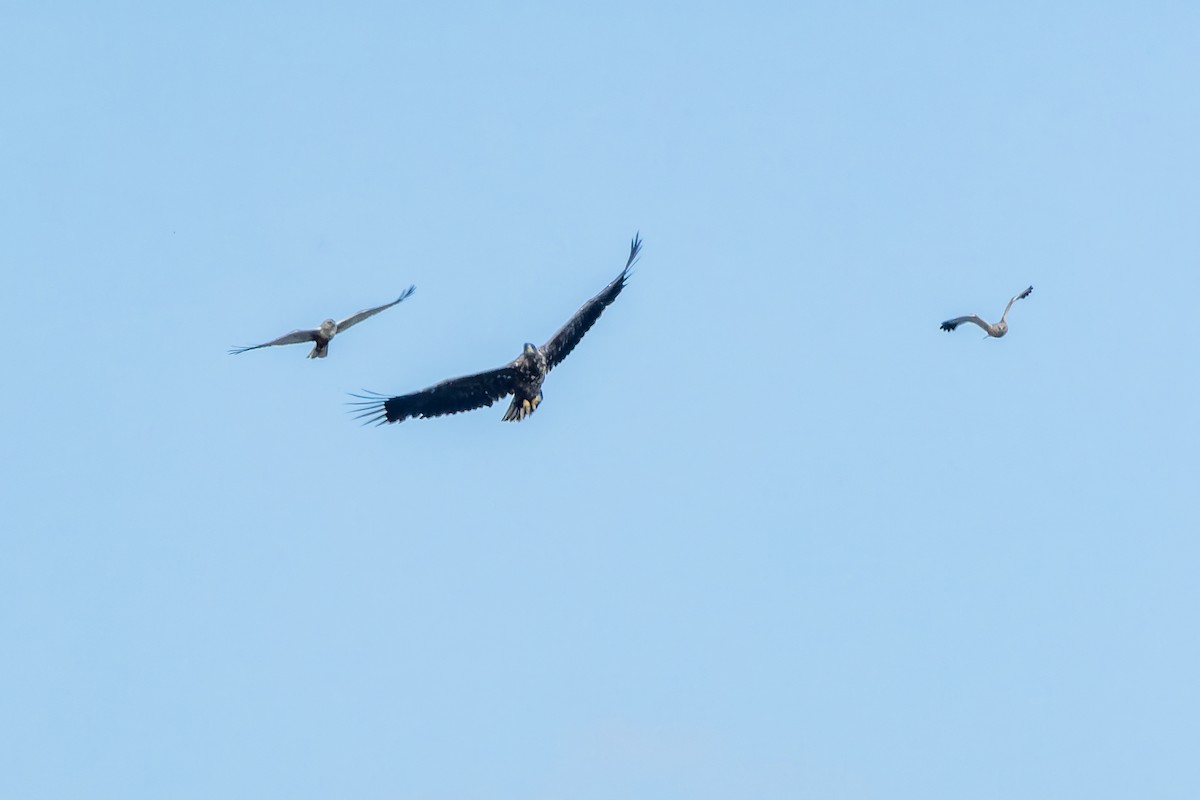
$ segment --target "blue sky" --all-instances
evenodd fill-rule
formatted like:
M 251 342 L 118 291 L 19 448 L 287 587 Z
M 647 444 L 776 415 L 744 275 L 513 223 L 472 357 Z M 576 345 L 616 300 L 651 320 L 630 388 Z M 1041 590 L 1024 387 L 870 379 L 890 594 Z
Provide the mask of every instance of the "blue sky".
M 8 322 L 0 459 L 0 794 L 6 797 L 838 798 L 1195 797 L 1200 788 L 1200 693 L 1197 348 L 1191 320 L 1200 284 L 1200 10 L 1182 3 L 722 5 L 540 4 L 405 8 L 389 3 L 117 4 L 12 5 L 0 13 L 0 212 Z M 545 403 L 520 426 L 500 422 L 503 406 L 443 419 L 364 429 L 346 413 L 347 391 L 405 392 L 510 361 L 526 341 L 540 343 L 618 272 L 637 229 L 646 249 L 626 290 L 545 386 Z M 229 345 L 253 343 L 392 299 L 411 283 L 416 295 L 333 342 L 328 360 L 306 361 L 302 345 L 227 356 Z M 997 318 L 1009 296 L 1032 283 L 1003 341 L 936 327 L 958 313 Z

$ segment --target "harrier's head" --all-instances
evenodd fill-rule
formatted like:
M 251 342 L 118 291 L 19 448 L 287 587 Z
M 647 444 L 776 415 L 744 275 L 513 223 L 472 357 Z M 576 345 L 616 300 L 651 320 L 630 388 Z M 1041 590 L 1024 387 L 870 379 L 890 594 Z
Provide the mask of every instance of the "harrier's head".
M 337 325 L 334 319 L 326 319 L 321 323 L 320 328 L 321 333 L 326 336 L 332 336 L 336 330 Z

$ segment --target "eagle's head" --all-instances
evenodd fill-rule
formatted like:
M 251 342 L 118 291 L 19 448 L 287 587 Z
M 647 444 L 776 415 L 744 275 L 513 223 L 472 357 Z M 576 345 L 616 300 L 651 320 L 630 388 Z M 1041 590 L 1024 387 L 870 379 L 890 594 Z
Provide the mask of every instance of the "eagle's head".
M 537 351 L 537 347 L 531 343 L 525 342 L 523 349 L 523 355 L 534 355 Z

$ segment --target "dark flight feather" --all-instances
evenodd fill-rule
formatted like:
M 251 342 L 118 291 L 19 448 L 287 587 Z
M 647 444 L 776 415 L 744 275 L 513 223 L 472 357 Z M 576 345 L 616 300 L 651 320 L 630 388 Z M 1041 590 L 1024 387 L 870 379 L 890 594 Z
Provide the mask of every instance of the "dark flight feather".
M 374 423 L 379 424 L 400 422 L 409 418 L 428 418 L 459 413 L 489 406 L 514 392 L 518 377 L 517 371 L 511 365 L 502 368 L 472 375 L 450 379 L 411 394 L 392 397 L 373 393 L 352 396 L 361 398 L 361 402 L 350 403 L 358 407 L 356 418 L 364 420 L 364 424 Z
M 625 286 L 630 270 L 640 254 L 641 242 L 639 236 L 635 235 L 631 242 L 630 254 L 626 264 L 621 272 L 608 286 L 578 309 L 568 322 L 561 327 L 541 349 L 546 358 L 548 372 L 565 359 L 599 318 L 606 307 L 613 303 Z

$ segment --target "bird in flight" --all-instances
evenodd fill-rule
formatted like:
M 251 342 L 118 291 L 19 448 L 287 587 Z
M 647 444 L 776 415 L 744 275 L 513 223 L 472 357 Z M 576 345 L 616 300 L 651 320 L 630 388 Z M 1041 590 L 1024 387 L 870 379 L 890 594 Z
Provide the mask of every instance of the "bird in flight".
M 372 308 L 360 311 L 339 322 L 329 319 L 324 320 L 317 329 L 299 329 L 262 344 L 252 346 L 231 348 L 228 354 L 238 354 L 248 351 L 273 346 L 309 342 L 315 342 L 313 349 L 308 353 L 307 358 L 323 358 L 327 356 L 329 343 L 334 336 L 380 312 L 398 304 L 413 294 L 416 286 L 410 286 L 394 301 Z
M 486 372 L 450 379 L 411 394 L 391 397 L 374 393 L 355 395 L 356 417 L 366 423 L 397 423 L 409 418 L 429 418 L 463 412 L 489 406 L 510 395 L 514 397 L 503 417 L 504 421 L 521 421 L 536 410 L 543 398 L 541 387 L 548 372 L 564 360 L 572 351 L 609 305 L 613 303 L 622 290 L 641 249 L 641 239 L 635 234 L 626 264 L 620 273 L 598 294 L 586 302 L 541 348 L 525 342 L 522 354 L 505 366 Z
M 1028 296 L 1034 288 L 1030 286 L 1010 299 L 999 322 L 994 324 L 989 323 L 974 314 L 955 318 L 941 323 L 940 328 L 945 331 L 954 331 L 958 325 L 967 322 L 974 323 L 984 330 L 989 337 L 999 338 L 1004 336 L 1008 331 L 1008 325 L 1005 320 L 1007 314 L 1015 302 Z

